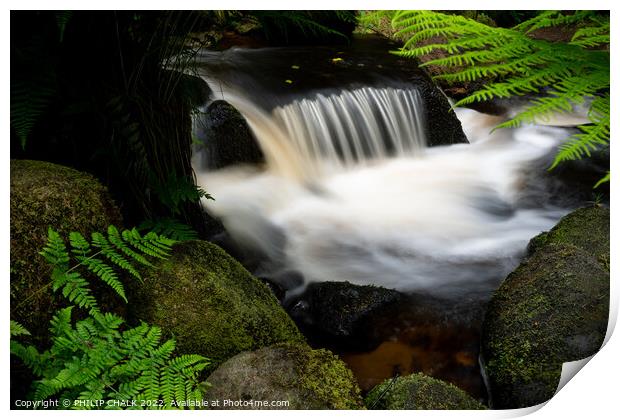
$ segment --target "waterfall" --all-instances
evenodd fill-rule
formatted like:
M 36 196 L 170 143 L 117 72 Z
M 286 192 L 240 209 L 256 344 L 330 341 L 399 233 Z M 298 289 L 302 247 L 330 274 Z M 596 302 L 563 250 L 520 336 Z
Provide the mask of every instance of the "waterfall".
M 244 115 L 266 157 L 266 161 L 273 172 L 292 179 L 307 181 L 339 169 L 349 169 L 357 165 L 397 156 L 416 156 L 427 146 L 423 116 L 424 108 L 419 92 L 412 86 L 397 87 L 362 87 L 351 90 L 333 90 L 313 92 L 310 96 L 293 98 L 290 102 L 278 105 L 270 112 L 263 110 L 261 106 L 234 91 L 227 91 L 224 98 Z
M 283 88 L 288 69 L 274 77 L 251 70 L 260 52 L 226 52 L 219 73 L 203 75 L 211 87 L 245 117 L 265 156 L 266 165 L 228 167 L 218 170 L 196 170 L 198 183 L 216 199 L 203 202 L 209 212 L 220 219 L 237 246 L 261 253 L 261 261 L 254 273 L 290 287 L 288 278 L 303 278 L 303 285 L 315 281 L 344 281 L 447 296 L 479 293 L 487 296 L 519 262 L 530 238 L 553 226 L 570 209 L 552 204 L 546 171 L 559 144 L 570 135 L 570 129 L 536 125 L 491 131 L 502 120 L 469 110 L 456 110 L 470 143 L 426 148 L 427 127 L 424 106 L 415 85 L 398 80 L 333 87 L 316 87 L 294 91 Z

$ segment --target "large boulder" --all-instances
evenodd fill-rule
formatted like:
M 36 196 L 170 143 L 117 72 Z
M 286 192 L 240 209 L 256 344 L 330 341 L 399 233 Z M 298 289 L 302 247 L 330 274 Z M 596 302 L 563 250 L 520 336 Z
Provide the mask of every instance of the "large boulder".
M 207 380 L 209 385 L 204 398 L 209 401 L 220 400 L 218 408 L 229 409 L 250 409 L 254 408 L 273 409 L 358 409 L 363 408 L 359 389 L 351 372 L 338 357 L 323 349 L 313 350 L 306 345 L 294 344 L 281 344 L 250 352 L 244 352 L 228 360 L 210 375 Z M 288 401 L 288 406 L 260 406 L 251 404 L 257 401 Z
M 47 287 L 50 282 L 51 268 L 39 253 L 46 243 L 49 227 L 53 228 L 66 238 L 71 231 L 76 231 L 88 238 L 93 231 L 105 231 L 110 224 L 121 226 L 122 220 L 119 210 L 104 187 L 91 175 L 66 167 L 47 162 L 24 160 L 10 160 L 10 267 L 11 319 L 19 322 L 31 332 L 31 340 L 37 344 L 44 344 L 48 335 L 49 321 L 58 308 L 66 305 L 67 301 Z
M 387 380 L 378 385 L 369 392 L 365 399 L 366 406 L 370 409 L 387 410 L 476 410 L 486 409 L 485 407 L 462 390 L 453 385 L 420 373 L 417 373 L 405 376 Z
M 298 325 L 305 331 L 321 340 L 332 343 L 337 342 L 344 345 L 359 347 L 361 344 L 371 348 L 377 345 L 377 337 L 372 336 L 372 327 L 373 319 L 381 315 L 403 299 L 403 295 L 397 291 L 374 286 L 361 286 L 352 284 L 348 282 L 323 282 L 310 284 L 304 293 L 291 304 L 289 312 Z
M 520 408 L 539 404 L 551 398 L 557 389 L 563 363 L 588 357 L 598 351 L 602 344 L 606 333 L 609 309 L 609 271 L 593 254 L 563 241 L 555 242 L 551 240 L 538 249 L 508 276 L 494 295 L 487 309 L 483 329 L 481 355 L 489 383 L 492 407 L 497 408 Z M 553 238 L 557 231 L 548 237 Z
M 255 278 L 218 246 L 208 242 L 196 240 L 179 243 L 174 246 L 170 257 L 144 275 L 144 282 L 131 288 L 129 299 L 130 318 L 134 321 L 142 320 L 161 327 L 166 335 L 177 338 L 177 349 L 179 353 L 196 353 L 211 358 L 214 366 L 243 351 L 252 350 L 280 342 L 304 342 L 302 335 L 267 286 Z

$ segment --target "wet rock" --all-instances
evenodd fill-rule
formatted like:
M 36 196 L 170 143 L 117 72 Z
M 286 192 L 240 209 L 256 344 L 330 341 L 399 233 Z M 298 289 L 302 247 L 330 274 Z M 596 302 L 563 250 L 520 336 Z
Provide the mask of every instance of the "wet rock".
M 144 282 L 132 288 L 129 298 L 129 308 L 133 321 L 142 320 L 161 327 L 165 334 L 176 338 L 178 353 L 201 354 L 213 360 L 213 367 L 225 360 L 243 351 L 251 350 L 281 342 L 303 343 L 304 339 L 293 322 L 282 308 L 269 288 L 249 273 L 235 260 L 217 246 L 208 242 L 196 240 L 175 244 L 170 258 L 159 263 L 156 268 L 144 275 Z
M 318 337 L 321 342 L 336 342 L 346 346 L 353 346 L 372 347 L 377 344 L 378 337 L 373 337 L 369 334 L 373 329 L 369 328 L 375 318 L 379 316 L 403 298 L 402 294 L 396 291 L 374 286 L 360 286 L 345 282 L 324 282 L 309 285 L 305 293 L 289 305 L 289 312 L 300 327 L 304 330 L 310 331 L 312 336 Z
M 222 100 L 216 100 L 207 107 L 203 120 L 198 125 L 198 136 L 202 143 L 201 147 L 204 149 L 205 162 L 202 164 L 211 169 L 219 169 L 230 165 L 244 163 L 254 164 L 264 162 L 264 157 L 243 116 L 231 105 L 227 102 Z
M 547 240 L 538 237 L 534 252 L 513 272 L 509 275 L 496 292 L 488 306 L 483 326 L 481 354 L 489 382 L 492 407 L 501 409 L 527 407 L 547 401 L 554 395 L 560 378 L 562 363 L 587 357 L 598 351 L 605 337 L 609 310 L 609 270 L 595 256 L 597 252 L 604 253 L 604 249 L 592 244 L 594 254 L 571 244 L 587 245 L 591 240 L 566 233 L 565 228 L 571 224 L 576 213 L 572 213 L 547 234 Z M 589 237 L 598 231 L 582 232 Z M 604 242 L 604 228 L 600 232 Z
M 326 349 L 313 350 L 304 344 L 279 344 L 252 352 L 244 352 L 230 359 L 224 363 L 208 377 L 207 381 L 210 385 L 205 394 L 205 400 L 220 400 L 220 408 L 237 409 L 359 409 L 363 408 L 359 389 L 351 372 L 341 360 Z M 285 407 L 259 407 L 248 404 L 252 401 L 286 401 L 290 404 Z M 235 405 L 223 406 L 223 400 L 238 401 Z
M 77 231 L 89 238 L 93 231 L 105 232 L 109 224 L 122 225 L 120 212 L 108 193 L 107 189 L 91 175 L 63 166 L 47 162 L 24 160 L 10 160 L 10 262 L 11 318 L 25 326 L 32 334 L 30 338 L 38 345 L 44 344 L 48 335 L 49 322 L 57 309 L 66 305 L 67 301 L 59 294 L 55 294 L 44 286 L 50 282 L 51 268 L 39 253 L 47 241 L 48 227 L 52 227 L 64 237 L 68 237 L 70 231 Z
M 373 388 L 365 398 L 365 403 L 368 409 L 389 410 L 480 410 L 486 408 L 462 390 L 453 385 L 425 375 L 418 373 L 387 380 Z

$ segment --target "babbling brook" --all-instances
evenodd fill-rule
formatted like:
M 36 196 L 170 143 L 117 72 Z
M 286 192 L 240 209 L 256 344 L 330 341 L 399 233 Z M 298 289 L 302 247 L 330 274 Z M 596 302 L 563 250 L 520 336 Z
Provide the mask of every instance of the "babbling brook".
M 547 402 L 557 390 L 564 363 L 595 355 L 606 337 L 609 312 L 610 235 L 609 70 L 609 11 L 145 11 L 23 11 L 11 13 L 11 408 L 92 408 L 466 410 L 525 408 Z M 68 405 L 26 404 L 33 401 L 62 401 Z

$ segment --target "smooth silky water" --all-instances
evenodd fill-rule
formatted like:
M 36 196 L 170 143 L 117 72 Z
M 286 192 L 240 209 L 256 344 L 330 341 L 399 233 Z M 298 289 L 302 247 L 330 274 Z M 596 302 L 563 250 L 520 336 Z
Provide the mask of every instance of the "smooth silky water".
M 260 88 L 259 77 L 242 68 L 235 73 L 205 69 L 203 76 L 221 98 L 233 105 L 246 119 L 266 158 L 263 165 L 232 166 L 215 171 L 202 167 L 197 153 L 195 167 L 198 183 L 216 199 L 203 201 L 209 213 L 220 219 L 237 245 L 265 256 L 253 274 L 283 283 L 289 299 L 298 294 L 311 282 L 339 281 L 397 289 L 413 297 L 387 319 L 378 323 L 385 339 L 377 348 L 361 351 L 336 349 L 353 370 L 364 390 L 393 375 L 422 371 L 458 384 L 477 397 L 484 397 L 477 361 L 480 320 L 485 303 L 504 277 L 519 264 L 530 238 L 550 228 L 574 206 L 557 204 L 545 173 L 558 145 L 569 136 L 571 129 L 537 125 L 491 131 L 502 119 L 465 109 L 455 110 L 470 143 L 427 148 L 422 100 L 415 86 L 403 81 L 349 86 L 345 88 L 313 88 L 303 93 L 279 95 Z M 232 65 L 257 52 L 232 51 L 218 57 Z M 418 305 L 421 296 L 443 304 Z M 297 273 L 296 282 L 289 282 L 287 273 Z

